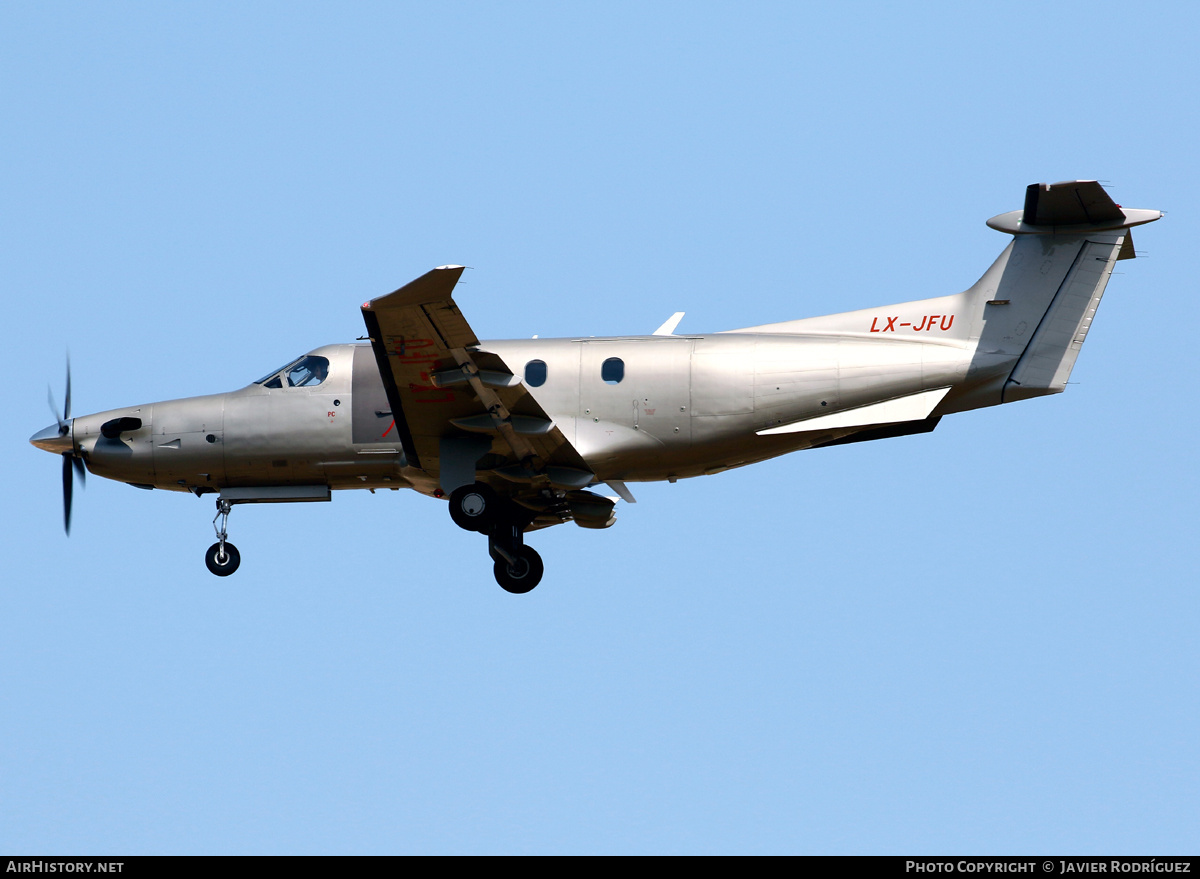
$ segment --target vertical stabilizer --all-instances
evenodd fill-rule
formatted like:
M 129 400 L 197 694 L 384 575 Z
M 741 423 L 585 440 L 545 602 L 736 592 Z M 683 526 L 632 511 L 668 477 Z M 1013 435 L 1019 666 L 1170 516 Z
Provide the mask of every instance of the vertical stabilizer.
M 1003 402 L 1062 392 L 1065 388 L 1110 277 L 1114 263 L 1120 256 L 1125 233 L 1100 233 L 1083 240 L 1073 264 L 1006 383 L 1003 393 Z
M 1115 203 L 1097 181 L 1067 181 L 1053 184 L 1034 184 L 1027 188 L 1024 208 L 988 219 L 988 226 L 1015 236 L 1008 249 L 966 295 L 972 312 L 975 347 L 968 375 L 979 380 L 952 401 L 952 408 L 962 410 L 1064 391 L 1116 261 L 1135 257 L 1129 228 L 1160 219 L 1160 211 L 1126 209 Z

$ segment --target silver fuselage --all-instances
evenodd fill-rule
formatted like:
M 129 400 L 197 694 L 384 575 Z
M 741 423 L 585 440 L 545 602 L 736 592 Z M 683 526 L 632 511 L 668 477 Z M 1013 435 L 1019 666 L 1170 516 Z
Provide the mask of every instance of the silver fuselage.
M 935 388 L 953 387 L 937 414 L 989 404 L 971 393 L 1011 370 L 1015 358 L 1001 358 L 967 380 L 973 346 L 955 340 L 734 332 L 709 335 L 499 341 L 483 343 L 520 375 L 531 360 L 547 364 L 544 385 L 527 388 L 601 480 L 655 481 L 709 474 L 837 440 L 854 430 L 831 428 L 760 437 L 755 431 Z M 433 495 L 438 478 L 407 466 L 380 377 L 368 344 L 326 345 L 312 352 L 330 360 L 329 376 L 318 386 L 269 388 L 257 383 L 235 391 L 112 410 L 73 419 L 71 442 L 93 474 L 140 486 L 203 493 L 239 486 L 326 485 L 332 488 L 411 487 Z M 122 417 L 140 418 L 141 427 L 112 438 L 101 436 L 101 425 Z M 614 385 L 601 379 L 601 363 L 614 356 L 624 361 L 624 378 Z M 430 394 L 470 394 L 470 390 L 430 390 Z

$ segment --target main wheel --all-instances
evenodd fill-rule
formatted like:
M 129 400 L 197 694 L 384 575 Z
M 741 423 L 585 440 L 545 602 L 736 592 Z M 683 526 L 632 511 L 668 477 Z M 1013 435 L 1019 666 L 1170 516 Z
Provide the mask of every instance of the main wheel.
M 515 563 L 511 564 L 502 558 L 497 560 L 494 565 L 494 575 L 499 585 L 509 593 L 522 594 L 529 592 L 539 584 L 544 572 L 543 563 L 538 553 L 529 546 L 520 546 L 514 551 Z
M 449 498 L 449 506 L 451 518 L 461 528 L 471 531 L 486 533 L 497 519 L 500 499 L 491 487 L 481 482 L 459 487 L 452 492 Z
M 208 549 L 205 555 L 205 563 L 212 574 L 223 577 L 231 575 L 237 570 L 240 564 L 240 553 L 232 543 L 225 541 L 224 546 L 224 555 L 221 554 L 221 543 L 215 543 Z

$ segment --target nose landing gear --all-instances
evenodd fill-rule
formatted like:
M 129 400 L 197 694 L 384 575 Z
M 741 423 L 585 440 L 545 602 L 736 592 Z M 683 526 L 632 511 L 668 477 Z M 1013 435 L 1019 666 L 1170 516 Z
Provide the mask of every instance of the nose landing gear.
M 213 523 L 218 541 L 208 548 L 205 555 L 205 563 L 210 572 L 217 576 L 228 576 L 234 573 L 240 565 L 240 553 L 234 545 L 227 541 L 227 524 L 232 505 L 229 500 L 222 498 L 216 501 L 217 514 L 214 518 Z

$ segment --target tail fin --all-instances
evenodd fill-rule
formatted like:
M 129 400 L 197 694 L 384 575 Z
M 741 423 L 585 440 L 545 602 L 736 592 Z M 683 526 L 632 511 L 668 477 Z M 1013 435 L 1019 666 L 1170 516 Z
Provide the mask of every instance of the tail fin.
M 969 359 L 965 376 L 939 406 L 939 415 L 1063 391 L 1116 261 L 1135 257 L 1129 228 L 1160 219 L 1160 211 L 1126 209 L 1116 205 L 1097 181 L 1069 181 L 1055 184 L 1032 184 L 1026 191 L 1025 208 L 989 219 L 988 225 L 1015 237 L 978 282 L 964 293 L 824 316 L 747 328 L 733 332 L 819 334 L 878 339 L 910 339 L 967 350 Z
M 991 391 L 999 391 L 999 399 L 989 402 L 1007 402 L 1064 391 L 1116 261 L 1135 257 L 1129 228 L 1161 218 L 1161 212 L 1120 208 L 1096 181 L 1070 181 L 1056 184 L 1034 184 L 1027 188 L 1025 209 L 991 218 L 987 225 L 1015 236 L 1015 240 L 984 277 L 967 293 L 976 343 L 973 364 L 982 368 L 990 362 L 998 365 L 1016 360 L 1002 382 L 989 383 Z
M 1112 271 L 1112 267 L 1127 243 L 1132 247 L 1129 234 L 1107 232 L 1086 238 L 1070 249 L 1076 250 L 1075 258 L 1003 388 L 1002 402 L 1062 392 L 1065 388 Z

